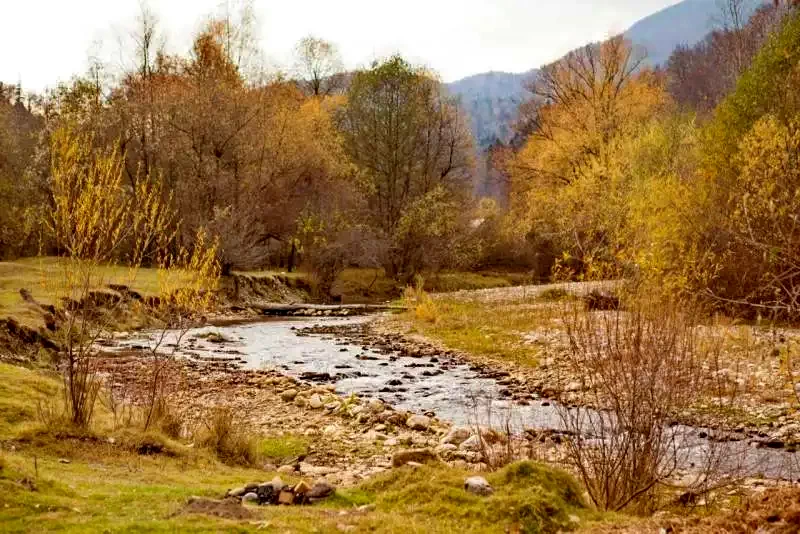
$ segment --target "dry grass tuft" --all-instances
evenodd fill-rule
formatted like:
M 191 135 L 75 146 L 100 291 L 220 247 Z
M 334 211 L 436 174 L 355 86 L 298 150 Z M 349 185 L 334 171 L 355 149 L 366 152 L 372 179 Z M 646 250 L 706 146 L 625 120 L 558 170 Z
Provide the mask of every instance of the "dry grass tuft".
M 222 462 L 234 465 L 251 466 L 256 465 L 259 459 L 258 441 L 241 422 L 237 421 L 232 410 L 227 407 L 213 409 L 207 419 L 203 421 L 203 427 L 198 444 L 212 451 Z

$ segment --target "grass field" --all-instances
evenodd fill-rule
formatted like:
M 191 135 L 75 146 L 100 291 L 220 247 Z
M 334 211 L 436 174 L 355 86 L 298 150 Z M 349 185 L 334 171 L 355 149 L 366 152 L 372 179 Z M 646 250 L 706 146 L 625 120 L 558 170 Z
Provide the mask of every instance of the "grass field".
M 362 269 L 350 268 L 344 270 L 333 287 L 333 293 L 341 295 L 344 303 L 376 302 L 392 300 L 401 296 L 405 286 L 390 278 L 386 277 L 383 269 Z M 430 274 L 423 276 L 425 290 L 435 293 L 502 287 L 529 283 L 530 279 L 527 274 L 513 273 L 487 272 L 444 272 Z
M 342 489 L 322 504 L 304 507 L 228 507 L 222 510 L 185 505 L 191 496 L 220 498 L 227 489 L 255 481 L 270 481 L 276 473 L 228 466 L 218 462 L 209 452 L 176 442 L 160 454 L 140 455 L 125 444 L 136 435 L 135 429 L 113 431 L 108 425 L 108 415 L 101 406 L 94 429 L 80 432 L 63 427 L 45 427 L 38 419 L 37 403 L 59 398 L 59 379 L 51 373 L 0 364 L 0 531 L 5 532 L 42 532 L 293 532 L 384 532 L 388 533 L 513 532 L 562 532 L 604 518 L 584 506 L 579 485 L 565 473 L 530 462 L 517 464 L 486 476 L 495 489 L 495 494 L 487 498 L 471 495 L 462 488 L 467 472 L 442 466 L 406 467 L 382 474 L 355 488 Z M 304 447 L 302 440 L 292 436 L 286 443 L 266 440 L 264 447 L 274 456 L 293 455 Z M 286 482 L 298 479 L 281 475 Z
M 448 347 L 471 354 L 496 358 L 525 366 L 537 366 L 537 358 L 540 349 L 527 341 L 525 336 L 535 329 L 551 329 L 560 327 L 561 309 L 547 297 L 487 303 L 477 299 L 454 298 L 446 295 L 435 298 L 423 297 L 422 302 L 409 302 L 409 310 L 397 318 L 411 331 L 441 343 Z

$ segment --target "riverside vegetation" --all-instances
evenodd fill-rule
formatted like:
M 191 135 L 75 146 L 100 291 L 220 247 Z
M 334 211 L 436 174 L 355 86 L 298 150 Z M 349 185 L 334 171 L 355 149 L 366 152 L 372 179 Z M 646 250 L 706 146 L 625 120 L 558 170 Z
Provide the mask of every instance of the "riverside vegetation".
M 800 333 L 800 18 L 794 2 L 767 3 L 743 22 L 740 1 L 729 0 L 726 12 L 738 21 L 691 48 L 679 47 L 662 69 L 645 67 L 641 52 L 620 36 L 582 47 L 538 71 L 518 112 L 514 141 L 478 156 L 461 104 L 446 93 L 435 72 L 396 55 L 346 73 L 334 45 L 310 36 L 298 44 L 291 74 L 271 72 L 260 63 L 252 5 L 228 6 L 207 20 L 183 56 L 160 49 L 160 23 L 145 3 L 122 55 L 129 63 L 120 73 L 95 60 L 87 73 L 40 96 L 0 83 L 0 416 L 0 531 L 151 531 L 538 532 L 583 531 L 795 532 L 800 524 L 800 494 L 794 453 L 800 444 Z M 297 380 L 275 370 L 241 369 L 241 355 L 223 332 L 197 328 L 259 319 L 258 306 L 270 302 L 356 303 L 392 300 L 406 310 L 347 331 L 363 347 L 374 344 L 392 358 L 426 356 L 445 367 L 463 363 L 495 381 L 507 406 L 551 406 L 561 419 L 559 429 L 456 427 L 432 414 L 403 413 L 377 398 L 341 397 L 319 372 Z M 485 158 L 502 186 L 494 199 L 470 194 L 477 157 Z M 747 459 L 766 449 L 790 459 L 771 480 L 759 476 Z M 199 354 L 203 345 L 214 345 L 213 358 Z

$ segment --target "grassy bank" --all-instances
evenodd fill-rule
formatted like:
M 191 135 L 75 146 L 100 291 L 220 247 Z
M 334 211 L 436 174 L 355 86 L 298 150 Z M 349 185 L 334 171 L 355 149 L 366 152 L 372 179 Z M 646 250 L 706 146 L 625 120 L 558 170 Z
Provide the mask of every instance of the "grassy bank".
M 538 366 L 538 359 L 542 346 L 531 339 L 531 331 L 554 331 L 561 326 L 562 309 L 558 304 L 560 298 L 565 298 L 562 293 L 525 298 L 514 298 L 489 302 L 476 298 L 465 298 L 446 296 L 431 297 L 423 294 L 417 302 L 412 301 L 407 312 L 396 318 L 407 330 L 442 344 L 449 348 L 480 356 L 484 356 L 528 367 Z
M 305 507 L 257 507 L 234 505 L 186 504 L 192 496 L 220 498 L 226 490 L 249 482 L 271 480 L 277 473 L 222 464 L 208 451 L 159 436 L 140 437 L 133 428 L 111 430 L 107 413 L 101 405 L 91 432 L 41 424 L 39 403 L 59 399 L 59 379 L 51 373 L 0 364 L 0 532 L 28 532 L 34 523 L 38 532 L 62 531 L 75 532 L 205 532 L 209 531 L 326 532 L 448 533 L 453 532 L 553 532 L 579 528 L 603 518 L 586 508 L 581 497 L 582 490 L 567 474 L 527 461 L 486 476 L 496 492 L 489 498 L 471 495 L 461 487 L 468 472 L 443 466 L 407 467 L 390 471 L 353 488 L 342 489 L 324 503 Z M 293 436 L 285 441 L 263 440 L 264 448 L 274 456 L 293 455 L 304 448 L 301 440 Z M 161 439 L 166 446 L 157 454 L 139 454 L 131 444 L 145 439 Z M 284 481 L 299 480 L 282 474 Z
M 56 304 L 60 281 L 64 275 L 64 260 L 51 257 L 37 257 L 8 262 L 0 262 L 0 318 L 11 317 L 23 324 L 34 327 L 41 326 L 41 313 L 20 298 L 20 289 L 28 290 L 37 301 L 43 304 Z M 341 296 L 343 303 L 381 302 L 397 298 L 402 294 L 403 286 L 395 280 L 386 277 L 383 270 L 349 268 L 342 273 L 333 288 L 333 294 Z M 516 285 L 527 282 L 526 274 L 498 273 L 446 272 L 426 277 L 426 289 L 435 292 L 445 292 L 466 289 L 480 289 Z M 142 268 L 134 272 L 125 266 L 101 267 L 96 275 L 104 284 L 125 284 L 144 296 L 155 296 L 159 294 L 161 282 L 158 269 Z M 287 274 L 274 271 L 239 273 L 256 277 L 280 274 L 288 279 L 311 279 L 307 273 L 299 272 Z
M 64 276 L 64 260 L 51 257 L 27 258 L 9 262 L 0 262 L 0 317 L 13 317 L 21 323 L 31 326 L 39 326 L 41 319 L 41 313 L 24 302 L 20 295 L 20 289 L 27 289 L 36 300 L 43 304 L 54 304 L 59 291 L 59 282 Z M 144 296 L 153 296 L 159 294 L 159 275 L 156 269 L 143 268 L 133 272 L 129 268 L 121 266 L 99 268 L 98 276 L 106 284 L 120 284 L 127 285 Z

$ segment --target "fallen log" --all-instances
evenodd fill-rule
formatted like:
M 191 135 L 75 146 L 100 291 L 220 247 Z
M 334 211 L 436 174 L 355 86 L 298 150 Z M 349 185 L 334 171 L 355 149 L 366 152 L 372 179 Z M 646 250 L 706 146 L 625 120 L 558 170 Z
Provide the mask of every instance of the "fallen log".
M 287 304 L 276 303 L 272 304 L 264 304 L 250 306 L 261 314 L 267 316 L 348 316 L 365 315 L 373 313 L 388 312 L 396 312 L 405 311 L 405 307 L 393 305 L 377 304 L 322 305 L 316 304 Z

